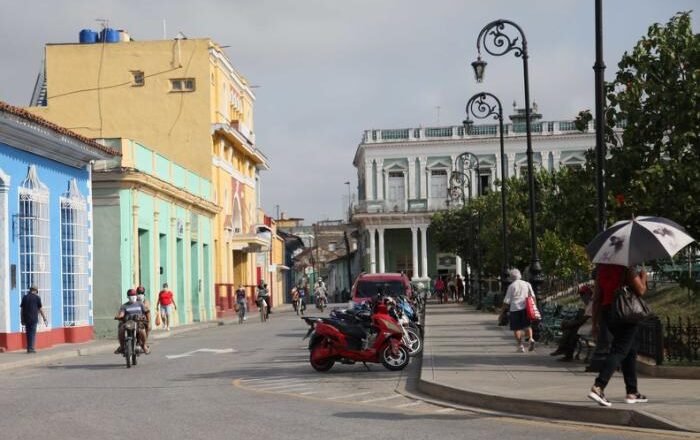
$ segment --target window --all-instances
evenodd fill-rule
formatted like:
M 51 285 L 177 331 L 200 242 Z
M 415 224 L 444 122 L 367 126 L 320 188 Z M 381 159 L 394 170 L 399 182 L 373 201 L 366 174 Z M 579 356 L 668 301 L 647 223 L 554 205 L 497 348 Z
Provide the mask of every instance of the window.
M 481 169 L 479 172 L 479 186 L 478 190 L 480 191 L 480 195 L 488 194 L 491 188 L 491 171 L 487 169 Z
M 446 169 L 435 169 L 431 170 L 430 193 L 430 197 L 435 198 L 446 198 L 447 194 L 448 178 Z
M 328 251 L 330 252 L 334 252 L 336 251 L 337 243 L 332 241 L 328 243 Z
M 89 246 L 88 239 L 87 206 L 85 199 L 78 189 L 76 179 L 71 179 L 68 191 L 60 198 L 61 220 L 61 252 L 62 274 L 63 316 L 63 326 L 89 325 L 89 281 L 88 264 Z
M 133 86 L 144 86 L 145 82 L 145 78 L 144 73 L 143 71 L 131 71 L 133 78 Z
M 49 207 L 48 208 L 49 193 L 48 188 L 38 178 L 35 165 L 30 165 L 26 179 L 19 186 L 19 205 L 18 226 L 19 252 L 20 296 L 27 294 L 31 286 L 36 285 L 39 293 L 46 316 L 51 316 L 51 288 Z
M 190 92 L 195 90 L 195 78 L 183 78 L 179 79 L 170 79 L 171 85 L 171 91 L 176 92 Z

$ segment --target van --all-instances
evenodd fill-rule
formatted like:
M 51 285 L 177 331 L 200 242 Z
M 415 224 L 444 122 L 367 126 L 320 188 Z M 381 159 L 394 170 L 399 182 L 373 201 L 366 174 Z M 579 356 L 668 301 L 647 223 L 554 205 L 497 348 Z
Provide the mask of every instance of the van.
M 355 303 L 362 303 L 376 297 L 379 294 L 396 297 L 401 296 L 405 296 L 411 298 L 413 294 L 411 285 L 407 276 L 401 273 L 386 273 L 370 274 L 362 273 L 356 279 L 352 287 L 351 296 L 351 300 Z

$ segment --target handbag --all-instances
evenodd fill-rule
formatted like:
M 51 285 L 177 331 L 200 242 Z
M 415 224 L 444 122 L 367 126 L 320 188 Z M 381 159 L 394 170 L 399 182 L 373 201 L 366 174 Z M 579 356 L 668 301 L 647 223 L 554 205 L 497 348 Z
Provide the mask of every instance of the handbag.
M 647 318 L 651 314 L 649 307 L 643 299 L 628 289 L 627 286 L 622 286 L 615 291 L 615 297 L 613 305 L 613 317 L 616 322 L 628 324 L 635 324 Z
M 530 287 L 528 286 L 530 290 L 526 299 L 526 312 L 527 316 L 530 321 L 537 321 L 541 320 L 541 316 L 540 312 L 537 307 L 534 296 L 532 292 Z
M 156 313 L 156 317 L 155 324 L 156 326 L 160 326 L 161 324 L 161 317 L 159 312 L 157 315 Z

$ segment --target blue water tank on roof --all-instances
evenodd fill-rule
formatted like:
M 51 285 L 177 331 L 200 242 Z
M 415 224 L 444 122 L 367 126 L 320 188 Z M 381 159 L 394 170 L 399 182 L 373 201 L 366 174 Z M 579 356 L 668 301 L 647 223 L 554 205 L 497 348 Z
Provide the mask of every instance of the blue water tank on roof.
M 80 31 L 79 36 L 79 42 L 82 44 L 93 44 L 97 42 L 98 40 L 98 34 L 97 32 L 90 29 L 84 29 Z
M 115 43 L 119 42 L 119 31 L 114 29 L 108 28 L 106 28 L 102 30 L 100 39 L 102 42 L 109 43 Z

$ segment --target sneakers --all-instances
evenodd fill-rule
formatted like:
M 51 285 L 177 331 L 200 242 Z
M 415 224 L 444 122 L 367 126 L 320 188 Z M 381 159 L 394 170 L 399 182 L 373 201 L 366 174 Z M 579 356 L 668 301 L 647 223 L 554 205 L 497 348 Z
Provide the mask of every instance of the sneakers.
M 625 403 L 629 404 L 642 403 L 647 403 L 649 399 L 645 396 L 639 393 L 634 393 L 636 394 L 627 394 L 625 399 Z
M 525 351 L 524 345 L 520 344 L 517 349 L 516 351 L 522 353 L 526 352 Z
M 611 403 L 605 396 L 602 388 L 594 385 L 588 395 L 588 398 L 596 402 L 601 406 L 610 407 Z
M 535 341 L 531 339 L 528 346 L 528 351 L 534 351 L 535 349 Z

